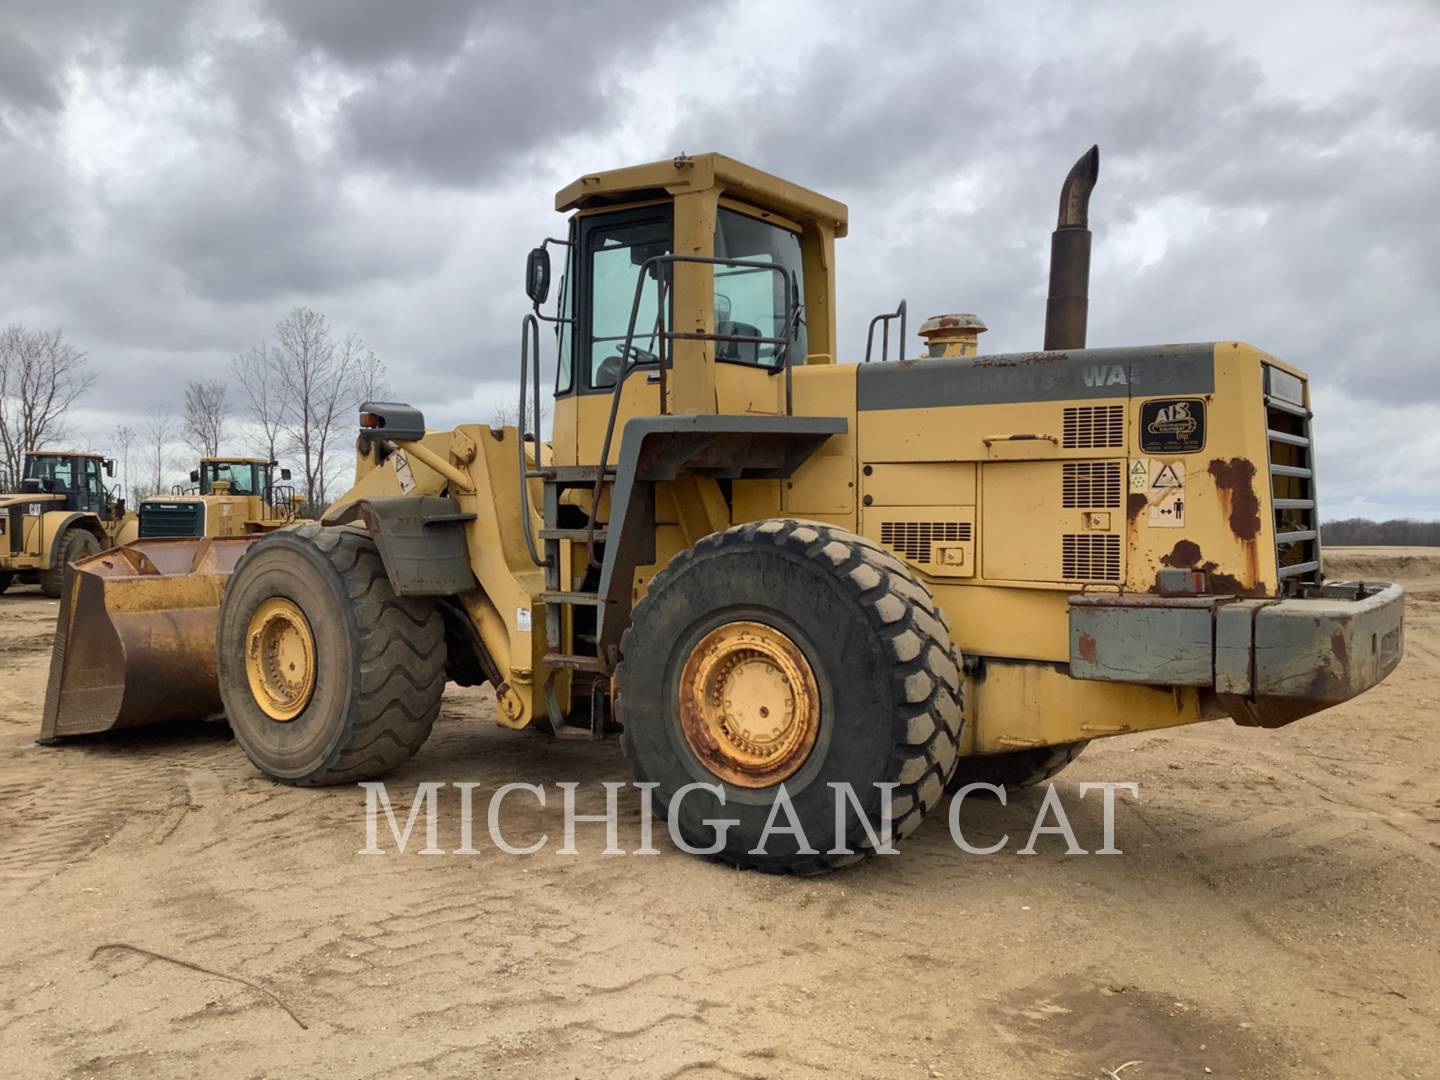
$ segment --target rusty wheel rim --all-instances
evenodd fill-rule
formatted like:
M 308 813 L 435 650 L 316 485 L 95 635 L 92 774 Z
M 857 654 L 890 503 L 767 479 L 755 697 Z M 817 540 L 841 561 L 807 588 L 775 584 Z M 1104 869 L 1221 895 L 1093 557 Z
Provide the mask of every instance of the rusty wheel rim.
M 309 703 L 315 684 L 315 651 L 313 635 L 305 617 L 297 605 L 285 598 L 273 597 L 263 602 L 252 615 L 247 629 L 245 662 L 247 678 L 253 699 L 270 719 L 280 722 L 288 722 L 300 714 Z
M 695 644 L 681 673 L 679 711 L 682 730 L 690 747 L 705 768 L 730 784 L 750 788 L 768 787 L 794 775 L 802 766 L 815 745 L 819 729 L 820 705 L 818 685 L 811 666 L 798 646 L 785 633 L 764 623 L 737 620 L 717 627 Z

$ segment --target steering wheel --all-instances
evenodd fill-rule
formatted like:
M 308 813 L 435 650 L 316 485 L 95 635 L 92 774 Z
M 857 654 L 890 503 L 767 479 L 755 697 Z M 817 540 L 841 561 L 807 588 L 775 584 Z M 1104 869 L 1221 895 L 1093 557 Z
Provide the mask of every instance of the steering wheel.
M 654 353 L 631 344 L 619 343 L 617 350 L 623 358 L 631 361 L 636 364 L 652 364 L 658 362 L 658 356 Z

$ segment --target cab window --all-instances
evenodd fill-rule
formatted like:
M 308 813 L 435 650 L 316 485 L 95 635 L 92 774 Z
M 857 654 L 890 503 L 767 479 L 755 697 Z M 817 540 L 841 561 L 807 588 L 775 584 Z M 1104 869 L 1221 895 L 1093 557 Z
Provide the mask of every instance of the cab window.
M 655 264 L 645 269 L 638 310 L 635 306 L 636 289 L 644 264 L 653 257 L 670 253 L 672 247 L 669 222 L 654 219 L 595 227 L 587 235 L 589 322 L 588 380 L 591 388 L 613 388 L 627 360 L 623 353 L 632 311 L 636 310 L 631 354 L 628 359 L 634 363 L 656 363 L 659 351 L 659 336 L 668 326 L 668 313 L 659 311 L 659 278 L 666 268 Z
M 31 479 L 39 479 L 53 482 L 52 486 L 57 489 L 69 489 L 74 486 L 71 459 L 54 457 L 30 457 L 26 464 L 25 477 Z
M 715 273 L 716 334 L 746 337 L 785 337 L 787 279 L 779 273 L 760 269 L 716 266 Z M 805 294 L 800 236 L 787 228 L 722 207 L 717 214 L 714 254 L 718 258 L 772 263 L 793 273 L 798 290 L 797 304 Z M 772 367 L 784 362 L 781 345 L 723 341 L 716 344 L 716 360 Z M 802 362 L 808 351 L 803 317 L 796 328 L 790 362 Z
M 228 482 L 230 486 L 229 493 L 233 495 L 252 495 L 260 493 L 255 478 L 256 467 L 249 463 L 208 462 L 203 475 L 202 494 L 212 494 L 216 482 Z
M 575 278 L 574 247 L 573 242 L 566 250 L 566 270 L 559 281 L 558 316 L 560 320 L 555 326 L 557 349 L 557 371 L 555 391 L 557 395 L 568 393 L 573 387 L 574 372 L 573 345 L 575 337 L 573 325 L 574 305 L 573 299 Z

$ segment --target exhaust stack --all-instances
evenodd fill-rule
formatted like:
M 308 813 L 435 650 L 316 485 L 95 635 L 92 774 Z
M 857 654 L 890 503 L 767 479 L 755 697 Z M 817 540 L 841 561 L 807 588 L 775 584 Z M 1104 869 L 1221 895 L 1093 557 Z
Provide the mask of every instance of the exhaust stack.
M 1091 193 L 1098 177 L 1099 146 L 1092 146 L 1074 165 L 1065 179 L 1061 192 L 1057 227 L 1052 236 L 1050 272 L 1043 348 L 1048 351 L 1085 348 L 1088 316 L 1088 289 L 1092 233 L 1088 227 L 1088 206 Z

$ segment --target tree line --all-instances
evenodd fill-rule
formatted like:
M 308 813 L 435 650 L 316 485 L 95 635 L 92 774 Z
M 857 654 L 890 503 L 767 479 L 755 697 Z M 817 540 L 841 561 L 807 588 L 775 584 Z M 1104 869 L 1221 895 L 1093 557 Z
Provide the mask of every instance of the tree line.
M 181 402 L 153 405 L 136 422 L 118 424 L 104 448 L 114 452 L 124 493 L 133 501 L 166 491 L 166 478 L 195 459 L 175 454 L 174 446 L 181 442 L 198 457 L 248 453 L 273 461 L 285 456 L 300 466 L 294 481 L 310 512 L 325 506 L 349 467 L 346 449 L 360 403 L 386 396 L 385 365 L 356 333 L 334 333 L 323 313 L 296 306 L 277 324 L 271 337 L 232 357 L 224 377 L 187 381 Z M 0 491 L 17 489 L 26 450 L 34 449 L 89 449 L 64 445 L 77 436 L 70 422 L 71 411 L 96 382 L 85 352 L 65 340 L 62 330 L 38 330 L 16 323 L 0 331 Z
M 1393 519 L 1381 522 L 1360 518 L 1351 518 L 1323 523 L 1321 529 L 1322 545 L 1356 546 L 1440 546 L 1440 521 L 1424 521 L 1413 519 Z

